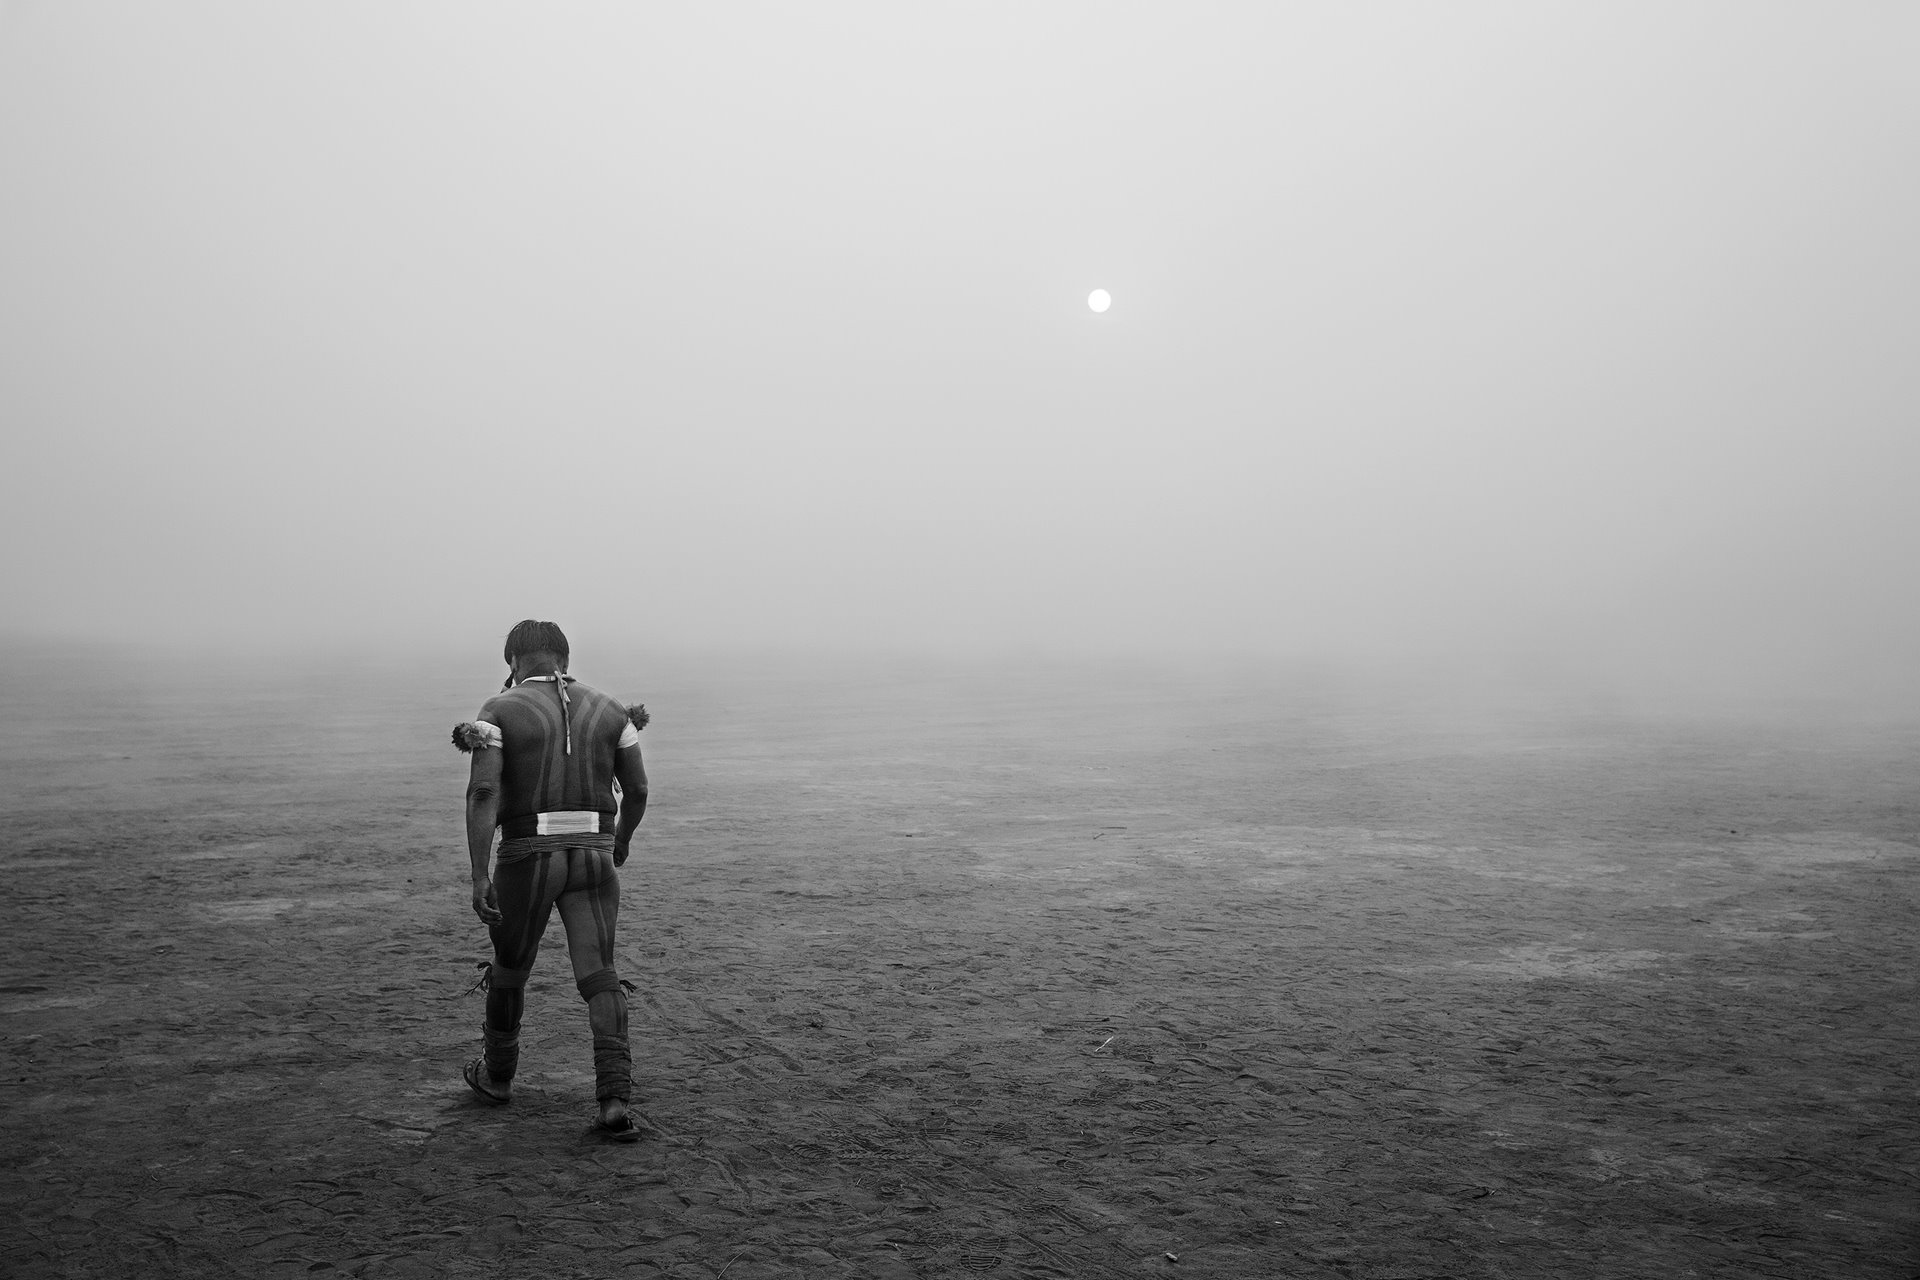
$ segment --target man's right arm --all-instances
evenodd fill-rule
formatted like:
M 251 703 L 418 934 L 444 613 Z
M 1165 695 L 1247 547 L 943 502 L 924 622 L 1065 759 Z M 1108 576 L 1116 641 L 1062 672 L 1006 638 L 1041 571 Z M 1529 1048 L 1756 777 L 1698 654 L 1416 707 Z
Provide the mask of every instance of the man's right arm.
M 648 794 L 648 784 L 640 747 L 633 745 L 619 748 L 615 756 L 615 774 L 620 787 L 621 797 L 614 844 L 614 862 L 616 867 L 622 866 L 628 857 L 631 839 L 645 812 Z

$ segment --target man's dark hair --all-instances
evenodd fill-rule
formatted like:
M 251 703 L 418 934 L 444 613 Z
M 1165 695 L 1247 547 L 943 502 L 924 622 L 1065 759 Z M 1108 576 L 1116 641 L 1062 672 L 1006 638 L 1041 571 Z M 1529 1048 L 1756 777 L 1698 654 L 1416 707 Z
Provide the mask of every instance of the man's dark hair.
M 504 649 L 504 659 L 510 666 L 518 655 L 544 652 L 554 653 L 564 668 L 569 658 L 569 644 L 561 628 L 552 621 L 524 620 L 513 627 L 506 638 Z

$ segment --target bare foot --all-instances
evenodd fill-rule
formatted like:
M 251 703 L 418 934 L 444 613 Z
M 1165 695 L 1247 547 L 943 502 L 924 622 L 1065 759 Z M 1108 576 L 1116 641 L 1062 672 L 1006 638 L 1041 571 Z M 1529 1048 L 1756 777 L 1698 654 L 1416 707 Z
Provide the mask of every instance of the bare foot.
M 628 1105 L 626 1101 L 618 1098 L 610 1098 L 601 1102 L 599 1112 L 599 1123 L 605 1128 L 620 1128 L 624 1119 L 628 1113 Z

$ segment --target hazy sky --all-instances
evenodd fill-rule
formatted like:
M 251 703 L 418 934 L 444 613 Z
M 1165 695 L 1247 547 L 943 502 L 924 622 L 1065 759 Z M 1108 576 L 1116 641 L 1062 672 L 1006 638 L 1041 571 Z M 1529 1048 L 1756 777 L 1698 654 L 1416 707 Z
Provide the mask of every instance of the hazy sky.
M 1533 647 L 1888 662 L 1920 654 L 1920 5 L 1759 3 L 1717 4 L 640 5 L 16 3 L 0 6 L 1 627 L 85 635 L 367 636 L 488 645 L 523 615 L 661 645 L 1227 649 L 1274 653 Z

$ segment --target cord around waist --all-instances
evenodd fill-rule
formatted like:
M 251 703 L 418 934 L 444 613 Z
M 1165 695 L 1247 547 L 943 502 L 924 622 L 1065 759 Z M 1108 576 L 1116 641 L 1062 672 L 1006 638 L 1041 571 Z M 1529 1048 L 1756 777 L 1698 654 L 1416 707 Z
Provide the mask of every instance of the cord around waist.
M 614 835 L 610 832 L 600 833 L 580 833 L 549 835 L 536 835 L 503 839 L 495 854 L 496 865 L 510 864 L 542 853 L 577 848 L 611 853 L 614 846 Z

